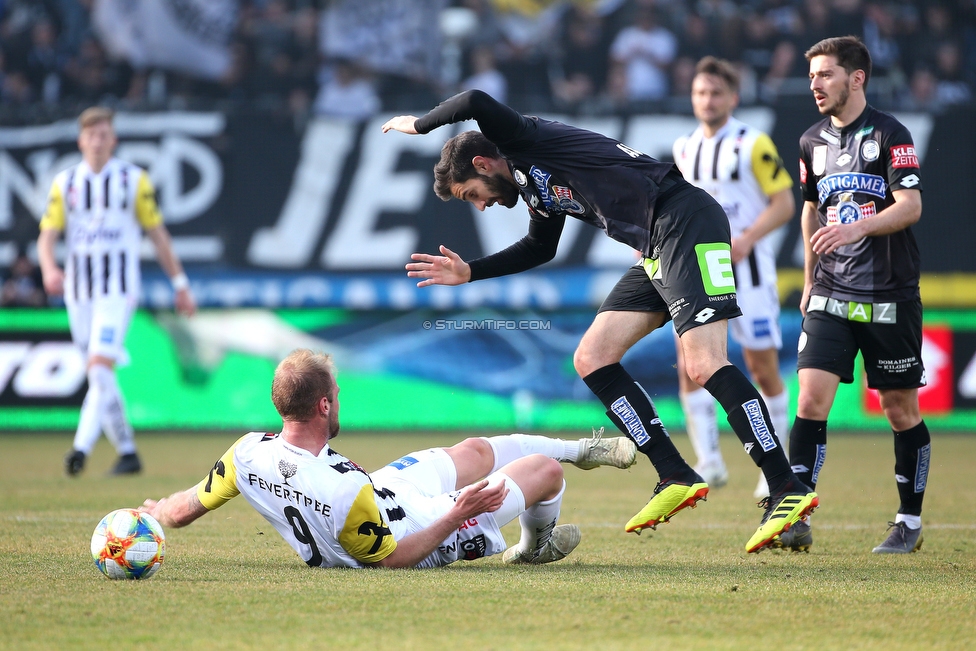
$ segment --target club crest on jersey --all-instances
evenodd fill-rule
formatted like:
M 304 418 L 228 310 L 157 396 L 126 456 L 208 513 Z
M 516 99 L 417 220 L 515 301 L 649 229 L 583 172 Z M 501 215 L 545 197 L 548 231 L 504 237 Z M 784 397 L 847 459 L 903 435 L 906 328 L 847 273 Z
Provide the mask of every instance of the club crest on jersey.
M 841 224 L 849 224 L 874 215 L 876 211 L 875 203 L 872 201 L 862 205 L 853 202 L 853 193 L 842 193 L 839 198 L 839 203 L 834 206 L 828 206 L 826 213 L 828 225 Z
M 553 185 L 552 188 L 558 203 L 559 208 L 567 212 L 574 214 L 582 214 L 586 211 L 581 203 L 573 198 L 572 190 L 568 187 Z
M 812 170 L 814 175 L 817 176 L 821 175 L 826 171 L 827 145 L 815 146 L 813 150 Z
M 513 172 L 514 179 L 518 186 L 523 187 L 527 187 L 527 178 L 525 174 L 520 169 L 515 169 Z
M 818 199 L 821 204 L 826 203 L 827 199 L 836 193 L 860 193 L 872 195 L 881 199 L 886 198 L 887 188 L 887 182 L 883 177 L 876 175 L 850 172 L 850 173 L 832 174 L 823 178 L 817 183 Z
M 870 162 L 875 160 L 879 157 L 880 151 L 880 147 L 876 140 L 867 140 L 862 143 L 860 150 L 860 154 L 863 160 Z

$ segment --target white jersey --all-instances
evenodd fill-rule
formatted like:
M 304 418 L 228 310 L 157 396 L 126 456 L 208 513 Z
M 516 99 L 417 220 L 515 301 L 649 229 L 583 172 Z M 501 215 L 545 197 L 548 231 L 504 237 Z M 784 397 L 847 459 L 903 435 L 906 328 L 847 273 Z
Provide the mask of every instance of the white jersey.
M 206 509 L 213 510 L 240 494 L 269 522 L 310 567 L 360 567 L 383 560 L 396 549 L 398 541 L 429 526 L 453 507 L 459 491 L 455 490 L 456 468 L 444 449 L 436 448 L 413 452 L 371 474 L 327 445 L 316 455 L 288 443 L 278 434 L 250 433 L 237 440 L 215 464 L 210 474 L 196 486 L 196 494 Z M 493 513 L 482 514 L 465 522 L 416 567 L 436 567 L 504 552 L 505 540 Z M 523 502 L 507 517 L 514 520 L 526 507 Z M 496 482 L 508 479 L 496 472 L 487 479 Z
M 712 138 L 706 138 L 700 125 L 694 132 L 675 141 L 673 149 L 674 160 L 686 180 L 710 193 L 722 206 L 729 219 L 733 239 L 753 224 L 769 203 L 769 196 L 793 186 L 792 178 L 785 169 L 774 145 L 768 135 L 730 116 L 727 123 Z M 736 289 L 741 291 L 744 283 L 756 287 L 776 282 L 775 252 L 767 235 L 756 243 L 751 254 L 736 265 Z
M 137 166 L 112 157 L 97 175 L 84 161 L 57 174 L 51 187 L 47 208 L 40 224 L 41 230 L 54 229 L 64 231 L 67 250 L 65 265 L 65 300 L 69 303 L 98 302 L 104 298 L 115 301 L 120 298 L 137 299 L 140 291 L 140 249 L 143 229 L 152 229 L 163 223 L 156 204 L 153 187 L 146 172 Z

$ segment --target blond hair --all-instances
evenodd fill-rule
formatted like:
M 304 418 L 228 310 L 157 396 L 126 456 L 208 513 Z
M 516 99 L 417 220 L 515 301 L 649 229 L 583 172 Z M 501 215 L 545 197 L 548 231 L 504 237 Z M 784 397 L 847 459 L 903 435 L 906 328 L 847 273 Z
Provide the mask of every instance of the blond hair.
M 325 396 L 331 403 L 335 398 L 337 386 L 335 378 L 336 370 L 331 356 L 323 353 L 317 353 L 307 349 L 297 349 L 284 358 L 276 368 L 271 389 L 272 402 L 284 421 L 310 421 L 315 415 L 320 399 Z
M 78 120 L 79 128 L 84 129 L 100 123 L 105 122 L 112 124 L 114 117 L 114 111 L 105 107 L 95 106 L 85 110 L 79 115 Z

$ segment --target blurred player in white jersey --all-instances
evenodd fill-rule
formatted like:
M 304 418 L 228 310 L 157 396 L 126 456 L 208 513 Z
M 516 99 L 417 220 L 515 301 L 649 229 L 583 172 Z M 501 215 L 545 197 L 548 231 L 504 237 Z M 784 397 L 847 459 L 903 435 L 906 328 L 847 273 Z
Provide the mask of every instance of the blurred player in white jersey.
M 729 320 L 729 330 L 733 339 L 742 346 L 744 358 L 752 379 L 759 386 L 777 435 L 785 450 L 788 430 L 788 394 L 780 373 L 778 351 L 782 346 L 779 313 L 775 252 L 767 235 L 790 220 L 795 210 L 793 183 L 768 135 L 737 120 L 732 114 L 738 103 L 739 75 L 730 62 L 706 56 L 697 65 L 691 95 L 694 113 L 700 124 L 692 134 L 680 138 L 673 144 L 674 159 L 686 180 L 706 190 L 721 204 L 729 218 L 732 236 L 732 259 L 735 266 L 736 296 L 743 316 Z M 687 376 L 681 347 L 677 345 L 679 390 L 689 435 L 698 459 L 695 470 L 712 486 L 719 487 L 727 483 L 728 475 L 720 450 L 714 398 Z M 768 496 L 768 485 L 761 474 L 755 497 Z
M 64 295 L 73 340 L 87 353 L 89 388 L 83 403 L 73 445 L 65 459 L 65 470 L 70 477 L 79 473 L 103 430 L 120 455 L 112 471 L 113 475 L 138 473 L 142 467 L 116 379 L 115 366 L 128 363 L 124 342 L 129 323 L 138 301 L 140 289 L 140 247 L 143 230 L 154 244 L 158 259 L 174 286 L 176 310 L 188 316 L 197 309 L 187 278 L 172 246 L 154 197 L 154 189 L 144 169 L 113 157 L 117 140 L 113 125 L 113 113 L 107 108 L 93 107 L 80 114 L 78 145 L 83 161 L 57 175 L 52 185 L 46 211 L 41 221 L 38 254 L 45 289 L 49 295 Z M 66 240 L 65 269 L 59 267 L 54 248 L 63 231 Z
M 339 392 L 331 356 L 299 348 L 278 364 L 272 384 L 272 400 L 283 421 L 281 433 L 249 433 L 233 444 L 198 485 L 157 501 L 147 499 L 142 508 L 166 527 L 183 527 L 240 494 L 269 522 L 310 567 L 435 567 L 502 553 L 505 564 L 541 564 L 561 560 L 580 543 L 580 531 L 576 525 L 557 525 L 565 484 L 560 460 L 588 469 L 607 464 L 626 469 L 636 461 L 636 447 L 629 439 L 596 437 L 571 441 L 519 434 L 486 438 L 469 438 L 450 448 L 434 448 L 410 453 L 370 474 L 329 445 L 339 432 Z M 518 517 L 521 527 L 520 541 L 508 549 L 499 528 Z

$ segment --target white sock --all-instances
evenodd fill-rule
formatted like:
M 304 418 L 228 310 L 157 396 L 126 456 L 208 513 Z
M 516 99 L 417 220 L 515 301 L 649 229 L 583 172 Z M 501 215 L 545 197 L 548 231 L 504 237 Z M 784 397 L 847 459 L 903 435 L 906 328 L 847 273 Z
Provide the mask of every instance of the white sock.
M 787 457 L 789 454 L 789 421 L 788 417 L 789 399 L 788 389 L 784 385 L 784 390 L 779 394 L 775 396 L 768 396 L 761 393 L 762 398 L 766 405 L 769 413 L 772 425 Z
M 716 417 L 715 399 L 706 389 L 697 389 L 688 393 L 684 393 L 680 395 L 681 404 L 685 414 L 687 431 L 697 458 L 698 465 L 706 465 L 711 464 L 724 465 L 719 446 L 719 434 Z
M 494 462 L 491 472 L 496 471 L 507 464 L 531 454 L 540 454 L 559 461 L 576 461 L 578 456 L 579 442 L 534 435 L 513 434 L 493 437 L 484 437 L 491 447 L 494 453 Z
M 922 527 L 921 516 L 916 516 L 904 514 L 897 514 L 894 522 L 899 523 L 904 522 L 909 529 L 916 530 Z
M 89 455 L 93 449 L 101 433 L 101 428 L 114 385 L 114 370 L 96 363 L 89 368 L 87 374 L 89 387 L 82 405 L 73 445 L 74 449 L 81 451 Z
M 112 390 L 108 400 L 101 427 L 119 455 L 131 454 L 136 452 L 133 429 L 127 419 L 123 400 L 113 372 L 112 377 Z
M 537 503 L 527 508 L 519 517 L 519 521 L 521 528 L 521 536 L 517 546 L 520 552 L 537 552 L 544 547 L 550 538 L 559 516 L 562 498 L 566 485 L 563 479 L 562 487 L 557 496 L 550 500 Z

